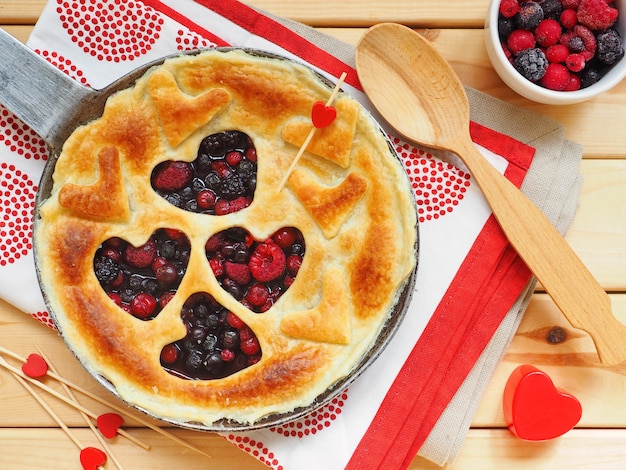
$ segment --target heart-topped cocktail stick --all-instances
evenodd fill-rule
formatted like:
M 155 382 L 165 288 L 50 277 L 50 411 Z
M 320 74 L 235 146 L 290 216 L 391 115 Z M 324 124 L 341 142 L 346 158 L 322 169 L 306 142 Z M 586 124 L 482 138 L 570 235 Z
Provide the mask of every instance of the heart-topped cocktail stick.
M 52 418 L 78 448 L 81 453 L 87 448 L 81 442 L 72 432 L 56 413 L 41 397 L 21 375 L 9 369 L 12 374 L 15 378 L 33 397 Z M 10 366 L 6 362 L 4 358 L 0 356 L 0 364 L 4 366 Z M 95 468 L 102 468 L 100 465 Z
M 112 461 L 119 470 L 124 470 L 123 467 L 113 453 L 109 445 L 93 423 L 89 416 L 81 411 L 80 413 L 86 423 L 92 431 L 106 452 L 111 461 Z M 54 373 L 58 375 L 58 371 L 36 342 L 35 345 L 40 355 L 46 362 L 50 370 Z M 68 397 L 76 403 L 78 403 L 78 400 L 70 388 L 65 384 L 61 382 L 61 386 Z
M 278 192 L 281 192 L 291 173 L 308 147 L 318 128 L 326 127 L 332 123 L 336 116 L 336 109 L 331 107 L 348 73 L 343 72 L 340 77 L 326 103 L 321 102 L 317 102 L 313 105 L 312 112 L 312 116 L 313 126 L 297 153 L 278 186 Z
M 63 383 L 74 390 L 95 401 L 106 406 L 115 411 L 125 416 L 175 442 L 189 449 L 205 456 L 211 458 L 211 455 L 188 443 L 167 431 L 138 416 L 133 415 L 123 408 L 114 404 L 108 402 L 104 399 L 85 389 L 75 384 L 61 376 L 49 370 L 47 375 L 61 383 Z M 0 353 L 22 362 L 26 362 L 27 359 L 1 346 L 0 347 Z M 143 448 L 149 449 L 149 445 L 141 443 Z M 14 368 L 13 368 L 14 371 L 21 372 Z M 41 382 L 33 381 L 42 385 Z
M 56 398 L 79 411 L 83 412 L 93 419 L 97 419 L 98 416 L 94 413 L 78 403 L 76 403 L 60 393 L 37 380 L 32 378 L 25 374 L 20 370 L 10 365 L 0 355 L 0 366 L 6 369 L 45 391 Z M 149 445 L 138 439 L 120 428 L 119 434 L 133 442 L 146 450 L 150 449 Z M 53 376 L 55 378 L 59 376 L 48 371 L 47 375 Z

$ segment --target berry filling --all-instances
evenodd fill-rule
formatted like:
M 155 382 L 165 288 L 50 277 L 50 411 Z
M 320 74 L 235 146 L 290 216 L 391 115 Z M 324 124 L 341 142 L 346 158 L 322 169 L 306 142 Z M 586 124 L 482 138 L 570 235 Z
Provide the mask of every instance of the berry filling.
M 142 320 L 149 320 L 155 318 L 174 295 L 186 271 L 191 249 L 188 238 L 183 232 L 173 229 L 158 229 L 143 245 L 136 247 L 118 237 L 109 238 L 96 251 L 93 264 L 96 277 L 108 296 L 123 310 Z
M 504 53 L 519 73 L 529 80 L 549 89 L 572 91 L 590 86 L 598 81 L 608 71 L 611 66 L 624 57 L 624 48 L 623 41 L 615 26 L 619 13 L 613 0 L 501 0 L 498 22 L 498 30 Z
M 195 160 L 191 162 L 175 161 L 168 160 L 157 165 L 152 172 L 151 183 L 154 190 L 174 206 L 191 212 L 215 215 L 223 215 L 239 211 L 250 205 L 253 199 L 256 186 L 257 162 L 256 150 L 252 141 L 245 133 L 233 130 L 210 135 L 202 140 Z
M 293 227 L 283 227 L 266 240 L 262 241 L 255 240 L 247 230 L 239 227 L 234 227 L 215 234 L 205 244 L 206 255 L 212 269 L 220 285 L 247 308 L 257 313 L 267 312 L 284 293 L 294 281 L 302 263 L 305 252 L 305 243 L 301 232 Z
M 187 335 L 182 339 L 167 345 L 162 349 L 160 358 L 161 366 L 170 373 L 183 379 L 204 380 L 224 378 L 258 362 L 261 357 L 261 349 L 256 335 L 240 318 L 220 305 L 210 294 L 202 292 L 191 295 L 183 306 L 181 317 L 187 329 Z

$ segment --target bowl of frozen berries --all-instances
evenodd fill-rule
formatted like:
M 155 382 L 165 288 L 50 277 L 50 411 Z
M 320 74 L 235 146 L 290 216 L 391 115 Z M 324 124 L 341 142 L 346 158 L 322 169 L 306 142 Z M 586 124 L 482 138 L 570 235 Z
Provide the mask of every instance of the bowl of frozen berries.
M 578 103 L 593 98 L 617 85 L 626 75 L 626 60 L 624 56 L 624 35 L 626 31 L 626 0 L 491 0 L 485 25 L 485 40 L 488 54 L 494 68 L 500 77 L 511 89 L 528 99 L 545 104 L 557 105 Z

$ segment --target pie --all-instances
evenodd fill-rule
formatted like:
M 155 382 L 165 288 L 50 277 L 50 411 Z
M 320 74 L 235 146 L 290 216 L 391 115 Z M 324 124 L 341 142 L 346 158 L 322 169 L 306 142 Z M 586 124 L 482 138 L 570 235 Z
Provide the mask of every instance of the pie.
M 222 429 L 225 424 L 251 426 L 310 407 L 327 390 L 354 373 L 373 348 L 390 319 L 399 315 L 403 294 L 410 290 L 416 266 L 417 237 L 416 212 L 406 174 L 379 127 L 359 103 L 341 91 L 332 103 L 337 115 L 326 127 L 315 129 L 312 139 L 282 189 L 278 185 L 313 126 L 311 115 L 314 104 L 328 101 L 333 88 L 307 67 L 286 59 L 231 48 L 177 56 L 149 69 L 137 82 L 109 98 L 101 117 L 73 131 L 55 163 L 52 190 L 39 209 L 35 232 L 36 259 L 41 284 L 53 318 L 66 343 L 89 372 L 108 384 L 126 402 L 168 422 L 199 425 L 207 429 Z

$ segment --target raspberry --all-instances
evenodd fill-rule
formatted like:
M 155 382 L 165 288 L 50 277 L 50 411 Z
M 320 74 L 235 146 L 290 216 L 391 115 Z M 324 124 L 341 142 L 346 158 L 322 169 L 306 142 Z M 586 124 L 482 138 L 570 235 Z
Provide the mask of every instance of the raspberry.
M 183 188 L 190 183 L 193 177 L 193 169 L 189 163 L 180 161 L 168 161 L 160 164 L 154 170 L 152 182 L 153 187 L 158 190 L 171 191 L 176 191 Z
M 575 53 L 569 55 L 566 60 L 565 64 L 570 71 L 575 72 L 579 72 L 584 69 L 586 63 L 585 59 L 582 54 Z
M 556 63 L 564 63 L 569 55 L 570 53 L 568 47 L 562 44 L 555 44 L 555 45 L 548 47 L 545 54 L 549 62 Z
M 551 19 L 544 19 L 537 27 L 534 32 L 535 39 L 538 44 L 544 47 L 548 47 L 554 45 L 558 43 L 561 35 L 561 26 L 558 21 Z
M 561 0 L 562 5 L 564 9 L 572 9 L 576 10 L 577 9 L 580 2 L 580 0 Z
M 547 68 L 545 73 L 540 80 L 541 85 L 549 89 L 558 91 L 562 90 L 566 87 L 570 79 L 570 73 L 566 66 L 560 64 L 550 63 Z
M 571 52 L 581 52 L 587 61 L 591 60 L 594 56 L 597 48 L 597 44 L 596 39 L 592 31 L 583 25 L 577 24 L 572 30 L 565 33 L 561 36 L 560 43 L 569 47 Z
M 567 29 L 572 29 L 578 22 L 576 10 L 569 8 L 571 9 L 566 9 L 561 13 L 560 18 L 560 22 L 563 27 Z
M 137 268 L 144 268 L 150 266 L 156 257 L 156 243 L 151 239 L 144 244 L 138 247 L 135 247 L 129 244 L 124 251 L 124 260 L 131 266 Z
M 521 52 L 516 58 L 513 65 L 519 73 L 529 80 L 535 82 L 542 78 L 546 72 L 548 62 L 545 55 L 541 49 L 537 48 L 530 49 L 527 49 Z
M 227 277 L 241 285 L 245 285 L 249 283 L 251 278 L 250 271 L 247 264 L 239 263 L 234 263 L 227 260 L 224 264 L 225 273 Z
M 506 18 L 510 18 L 514 16 L 519 10 L 519 4 L 517 0 L 502 0 L 499 7 L 499 12 Z
M 581 0 L 577 12 L 578 22 L 592 30 L 597 31 L 605 30 L 614 24 L 618 15 L 618 10 L 612 7 L 604 0 Z
M 612 65 L 624 56 L 624 49 L 621 37 L 617 31 L 613 29 L 610 29 L 597 34 L 597 58 L 605 64 Z
M 518 55 L 521 51 L 535 47 L 535 38 L 533 34 L 529 31 L 521 29 L 517 29 L 510 34 L 507 41 L 507 46 L 510 51 L 513 55 Z
M 282 275 L 286 267 L 286 257 L 284 251 L 274 242 L 269 240 L 258 245 L 250 257 L 248 266 L 253 277 L 260 282 L 268 282 L 277 278 Z
M 540 5 L 531 1 L 530 2 L 526 2 L 520 5 L 519 11 L 515 17 L 518 28 L 532 31 L 544 18 L 544 14 Z

